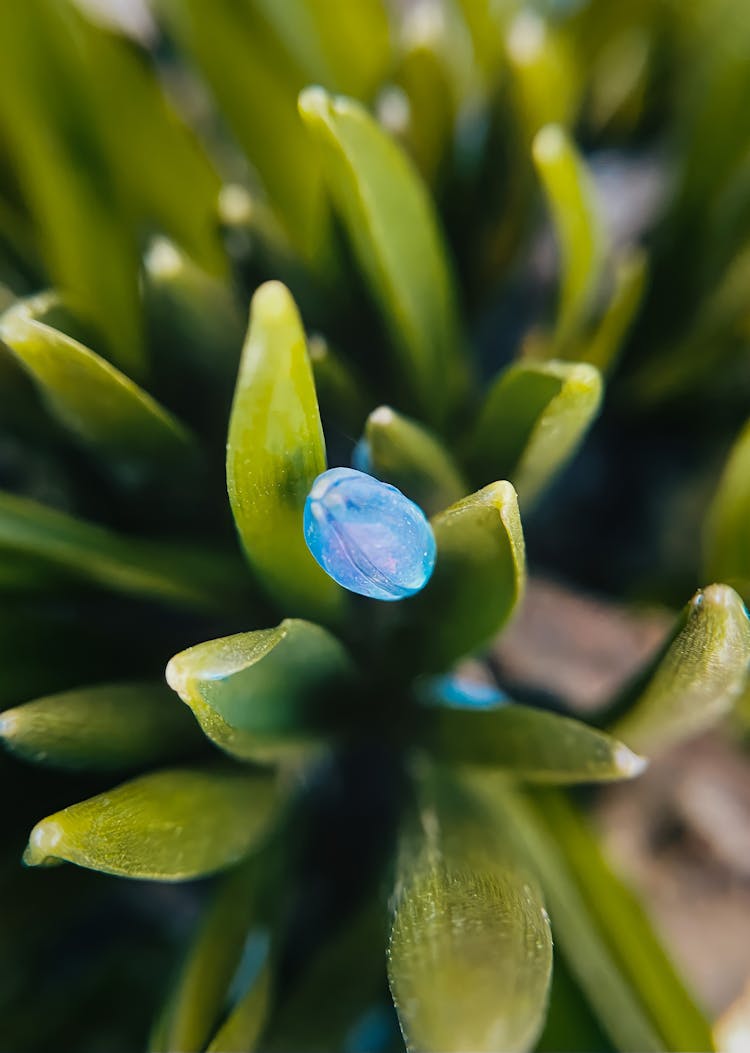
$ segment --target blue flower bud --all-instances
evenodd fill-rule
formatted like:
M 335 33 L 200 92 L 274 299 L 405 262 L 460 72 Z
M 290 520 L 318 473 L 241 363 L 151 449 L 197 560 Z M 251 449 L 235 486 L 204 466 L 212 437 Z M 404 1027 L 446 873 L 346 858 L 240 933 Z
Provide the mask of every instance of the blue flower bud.
M 394 487 L 354 469 L 335 468 L 322 473 L 315 481 L 306 501 L 304 513 L 304 529 L 306 542 L 314 558 L 333 579 L 350 591 L 381 600 L 398 600 L 413 595 L 426 585 L 434 568 L 436 557 L 436 544 L 430 525 L 421 509 Z

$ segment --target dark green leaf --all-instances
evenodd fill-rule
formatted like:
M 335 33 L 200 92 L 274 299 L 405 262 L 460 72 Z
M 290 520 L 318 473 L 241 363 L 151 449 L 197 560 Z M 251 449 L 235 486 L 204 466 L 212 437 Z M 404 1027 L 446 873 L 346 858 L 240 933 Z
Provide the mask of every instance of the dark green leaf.
M 635 748 L 649 754 L 666 748 L 705 730 L 729 714 L 747 682 L 750 665 L 750 621 L 741 599 L 734 590 L 724 585 L 712 585 L 697 593 L 685 610 L 673 640 L 661 658 L 643 690 L 614 727 L 614 732 Z
M 370 474 L 394 485 L 431 515 L 444 509 L 464 496 L 468 488 L 461 477 L 460 471 L 449 452 L 432 433 L 415 421 L 401 415 L 389 407 L 381 406 L 371 413 L 367 420 L 364 433 Z
M 589 364 L 551 361 L 542 363 L 518 363 L 509 367 L 499 375 L 488 392 L 470 442 L 470 456 L 478 479 L 508 477 L 516 487 L 521 503 L 530 503 L 573 454 L 599 410 L 602 393 L 601 377 L 597 369 Z
M 79 520 L 35 502 L 0 492 L 0 552 L 29 556 L 68 576 L 115 591 L 191 608 L 226 611 L 227 603 L 234 607 L 242 593 L 236 561 L 215 554 L 174 544 L 160 543 L 122 537 L 105 528 Z
M 224 750 L 243 759 L 270 760 L 308 749 L 325 729 L 333 730 L 335 724 L 329 697 L 342 682 L 353 676 L 352 663 L 340 643 L 325 630 L 311 623 L 287 619 L 276 628 L 244 633 L 196 645 L 172 658 L 166 672 L 168 683 L 193 711 L 205 734 Z
M 38 699 L 0 713 L 0 739 L 15 754 L 31 762 L 65 769 L 108 770 L 117 771 L 175 759 L 197 750 L 201 743 L 195 727 L 163 683 L 125 682 L 85 687 Z
M 335 618 L 342 604 L 343 592 L 316 563 L 306 545 L 303 530 L 303 505 L 315 478 L 326 469 L 325 446 L 304 331 L 295 303 L 287 289 L 278 282 L 267 282 L 253 295 L 249 328 L 243 351 L 231 415 L 227 448 L 227 483 L 234 519 L 249 561 L 262 585 L 284 610 L 327 620 Z
M 574 719 L 520 705 L 503 703 L 495 709 L 478 710 L 431 706 L 425 717 L 425 731 L 429 745 L 440 760 L 456 764 L 487 766 L 506 770 L 524 781 L 562 783 L 617 780 L 637 775 L 645 765 L 644 761 L 615 739 Z
M 524 542 L 516 494 L 510 483 L 498 481 L 461 501 L 432 519 L 438 550 L 436 567 L 430 582 L 419 595 L 400 604 L 396 615 L 397 627 L 390 645 L 410 667 L 422 673 L 447 669 L 461 657 L 480 648 L 498 632 L 512 614 L 523 593 L 526 571 Z
M 122 876 L 152 880 L 179 881 L 203 876 L 226 868 L 253 852 L 268 832 L 279 800 L 272 776 L 225 770 L 174 769 L 143 776 L 109 791 L 69 807 L 40 821 L 32 830 L 23 860 L 27 865 L 50 865 L 67 861 L 91 869 Z
M 320 143 L 328 188 L 347 231 L 355 253 L 387 324 L 405 387 L 421 416 L 441 426 L 465 391 L 466 382 L 454 288 L 442 240 L 427 191 L 405 155 L 358 103 L 343 97 L 332 98 L 320 88 L 310 88 L 300 95 L 300 110 L 316 141 Z
M 79 441 L 103 457 L 121 466 L 143 470 L 156 466 L 173 468 L 194 457 L 196 452 L 189 433 L 173 416 L 126 376 L 90 349 L 44 321 L 45 316 L 60 304 L 55 294 L 43 294 L 17 304 L 0 317 L 0 336 L 38 388 L 52 415 Z
M 747 527 L 750 520 L 750 421 L 748 421 L 734 443 L 711 505 L 706 525 L 705 542 L 705 559 L 707 575 L 715 580 L 726 581 L 736 586 L 746 598 L 750 599 L 750 538 Z

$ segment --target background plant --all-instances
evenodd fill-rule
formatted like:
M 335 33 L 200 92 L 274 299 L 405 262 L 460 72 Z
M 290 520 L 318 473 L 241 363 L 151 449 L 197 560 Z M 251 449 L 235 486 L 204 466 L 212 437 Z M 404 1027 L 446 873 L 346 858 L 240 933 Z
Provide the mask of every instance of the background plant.
M 7 801 L 2 874 L 8 923 L 2 953 L 4 1042 L 11 1048 L 43 1048 L 51 1038 L 78 1049 L 177 1049 L 395 1049 L 402 1039 L 413 1049 L 708 1049 L 710 1032 L 635 902 L 607 866 L 583 816 L 587 799 L 555 787 L 635 776 L 641 760 L 747 706 L 748 616 L 747 337 L 749 16 L 739 0 L 608 4 L 378 3 L 166 0 L 114 17 L 95 5 L 39 0 L 0 7 L 0 401 L 2 416 L 0 522 L 2 783 Z M 528 559 L 591 588 L 685 607 L 659 659 L 590 723 L 475 688 L 454 665 L 486 647 L 514 613 L 522 596 Z M 303 543 L 302 504 L 317 473 L 351 459 L 355 442 L 360 463 L 416 500 L 433 518 L 439 557 L 432 582 L 418 597 L 389 606 L 347 595 L 316 566 Z M 27 835 L 26 864 L 75 863 L 48 874 L 17 866 Z M 166 884 L 118 882 L 102 873 Z

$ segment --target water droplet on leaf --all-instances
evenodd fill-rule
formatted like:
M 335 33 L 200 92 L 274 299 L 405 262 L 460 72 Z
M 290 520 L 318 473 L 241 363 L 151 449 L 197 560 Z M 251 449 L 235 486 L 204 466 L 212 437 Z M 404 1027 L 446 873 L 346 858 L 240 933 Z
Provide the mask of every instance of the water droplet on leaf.
M 305 540 L 314 558 L 333 579 L 349 590 L 368 597 L 391 601 L 406 598 L 421 590 L 429 580 L 435 565 L 436 547 L 432 530 L 422 510 L 394 487 L 354 469 L 334 468 L 323 473 L 315 481 L 305 504 L 304 521 Z

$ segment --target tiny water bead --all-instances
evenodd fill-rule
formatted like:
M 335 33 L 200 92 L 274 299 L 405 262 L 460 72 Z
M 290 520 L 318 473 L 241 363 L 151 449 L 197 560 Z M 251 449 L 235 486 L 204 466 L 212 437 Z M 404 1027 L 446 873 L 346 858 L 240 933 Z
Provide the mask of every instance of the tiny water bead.
M 430 579 L 436 561 L 436 546 L 432 529 L 422 510 L 394 487 L 357 470 L 343 467 L 327 470 L 316 479 L 307 498 L 304 513 L 304 531 L 307 545 L 316 561 L 334 580 L 350 591 L 372 598 L 389 601 L 399 600 L 419 592 Z

